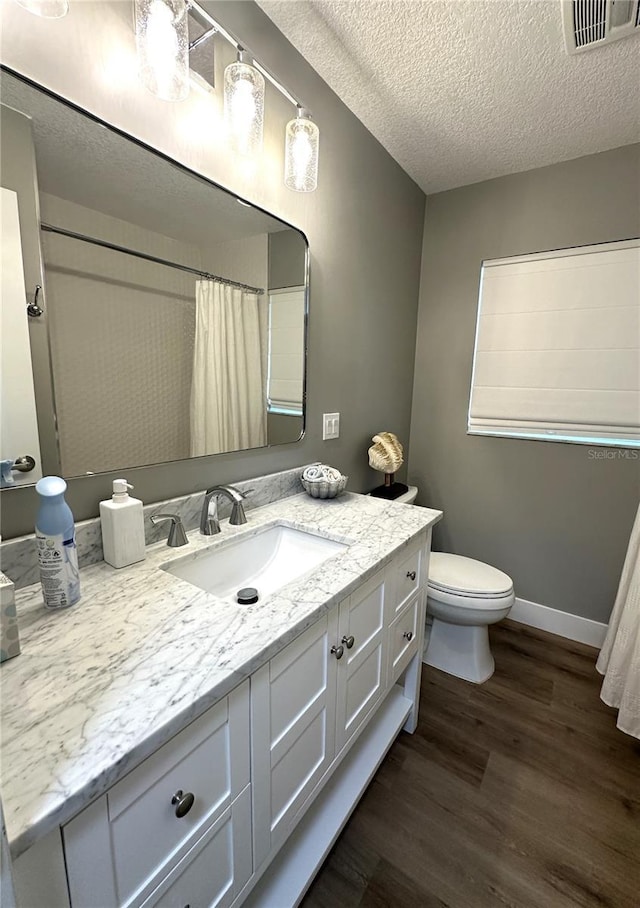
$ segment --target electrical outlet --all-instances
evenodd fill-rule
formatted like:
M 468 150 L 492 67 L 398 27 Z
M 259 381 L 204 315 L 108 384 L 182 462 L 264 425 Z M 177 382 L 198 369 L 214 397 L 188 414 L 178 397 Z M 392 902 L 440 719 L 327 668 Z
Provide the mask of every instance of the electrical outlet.
M 340 413 L 325 413 L 323 416 L 323 440 L 335 439 L 339 437 L 340 429 Z

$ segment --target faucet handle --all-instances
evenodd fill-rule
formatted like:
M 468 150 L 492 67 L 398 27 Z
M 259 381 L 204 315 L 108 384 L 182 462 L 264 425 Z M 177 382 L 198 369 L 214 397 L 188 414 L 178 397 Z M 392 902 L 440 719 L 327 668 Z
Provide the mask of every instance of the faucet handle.
M 254 487 L 242 490 L 234 489 L 235 492 L 240 496 L 239 499 L 234 498 L 232 510 L 229 520 L 230 525 L 244 525 L 247 521 L 243 502 L 249 495 L 255 491 Z
M 220 524 L 218 516 L 218 504 L 216 495 L 211 492 L 206 492 L 201 516 L 200 533 L 206 536 L 216 535 L 220 533 Z
M 233 501 L 233 505 L 231 515 L 229 519 L 229 524 L 236 526 L 246 524 L 247 521 L 242 500 Z
M 159 522 L 170 519 L 171 523 L 167 541 L 167 545 L 171 547 L 177 547 L 188 544 L 188 539 L 180 516 L 174 514 L 164 513 L 150 516 L 151 522 L 155 525 Z

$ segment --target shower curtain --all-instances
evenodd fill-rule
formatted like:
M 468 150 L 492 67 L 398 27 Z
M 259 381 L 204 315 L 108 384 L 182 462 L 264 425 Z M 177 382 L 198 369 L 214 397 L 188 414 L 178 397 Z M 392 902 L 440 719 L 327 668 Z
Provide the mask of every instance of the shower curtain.
M 193 373 L 190 405 L 191 425 L 191 457 L 262 446 L 267 443 L 266 390 L 266 310 L 260 296 L 214 280 L 196 281 L 196 319 Z
M 617 727 L 628 734 L 640 738 L 640 506 L 634 524 L 618 590 L 605 641 L 597 662 L 597 669 L 604 677 L 600 698 L 608 705 L 619 709 Z

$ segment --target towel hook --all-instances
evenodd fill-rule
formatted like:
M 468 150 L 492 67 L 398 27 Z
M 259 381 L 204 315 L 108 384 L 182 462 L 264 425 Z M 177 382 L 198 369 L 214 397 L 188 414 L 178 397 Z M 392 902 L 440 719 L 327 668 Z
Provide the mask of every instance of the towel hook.
M 42 289 L 41 285 L 37 284 L 35 288 L 34 298 L 32 303 L 27 305 L 27 310 L 28 316 L 33 318 L 40 317 L 43 313 L 44 310 L 38 305 L 38 298 L 40 293 Z

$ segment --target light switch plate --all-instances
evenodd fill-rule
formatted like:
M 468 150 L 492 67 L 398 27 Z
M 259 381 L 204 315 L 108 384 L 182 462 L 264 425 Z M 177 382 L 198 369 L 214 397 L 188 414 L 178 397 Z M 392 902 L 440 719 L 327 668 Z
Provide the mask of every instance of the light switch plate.
M 325 413 L 323 416 L 323 440 L 335 439 L 339 437 L 340 429 L 340 413 Z

